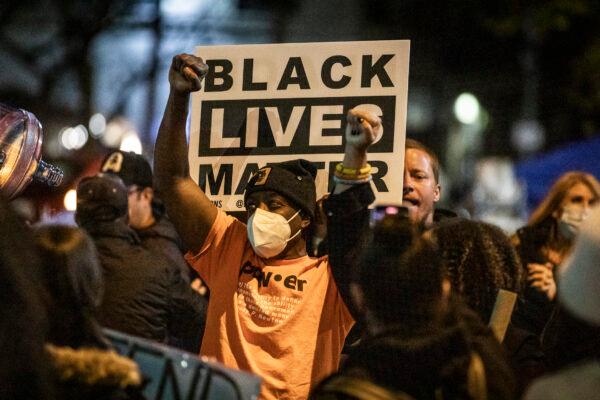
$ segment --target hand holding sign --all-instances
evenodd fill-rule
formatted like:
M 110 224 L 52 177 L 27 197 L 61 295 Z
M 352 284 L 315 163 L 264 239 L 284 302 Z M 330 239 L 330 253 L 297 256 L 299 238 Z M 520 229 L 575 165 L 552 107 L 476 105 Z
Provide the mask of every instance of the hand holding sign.
M 169 73 L 169 83 L 174 91 L 182 93 L 188 93 L 200 90 L 202 80 L 208 71 L 208 66 L 203 62 L 202 58 L 187 54 L 180 54 L 173 57 L 172 63 Z

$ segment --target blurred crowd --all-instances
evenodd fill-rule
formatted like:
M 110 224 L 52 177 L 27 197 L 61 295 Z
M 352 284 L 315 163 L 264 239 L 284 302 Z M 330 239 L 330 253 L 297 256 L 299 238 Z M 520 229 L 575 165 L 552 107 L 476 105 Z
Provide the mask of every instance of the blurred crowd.
M 600 184 L 594 176 L 576 170 L 560 176 L 526 224 L 511 237 L 494 225 L 466 218 L 436 206 L 443 190 L 439 183 L 440 162 L 432 151 L 416 140 L 406 139 L 402 205 L 374 207 L 368 151 L 382 126 L 378 116 L 359 108 L 348 111 L 344 159 L 336 168 L 334 190 L 322 199 L 316 199 L 316 166 L 303 159 L 266 165 L 249 179 L 244 196 L 247 214 L 236 218 L 215 207 L 189 175 L 186 123 L 190 93 L 199 90 L 208 67 L 199 58 L 185 54 L 174 57 L 169 75 L 171 91 L 155 147 L 154 169 L 142 155 L 120 151 L 107 154 L 97 174 L 80 180 L 77 189 L 76 227 L 52 224 L 30 226 L 20 219 L 7 199 L 0 201 L 0 242 L 1 316 L 0 398 L 52 399 L 57 398 L 142 399 L 148 379 L 131 358 L 117 354 L 103 329 L 107 328 L 211 358 L 227 367 L 251 372 L 262 378 L 261 399 L 591 399 L 600 397 L 600 206 Z

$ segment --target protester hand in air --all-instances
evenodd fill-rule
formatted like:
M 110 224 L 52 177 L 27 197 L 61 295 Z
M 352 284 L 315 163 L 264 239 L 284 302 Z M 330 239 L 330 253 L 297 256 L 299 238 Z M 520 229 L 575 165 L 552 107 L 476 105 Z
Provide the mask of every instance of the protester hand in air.
M 336 167 L 336 175 L 337 183 L 334 190 L 334 194 L 338 194 L 350 188 L 355 184 L 365 182 L 369 180 L 371 176 L 371 168 L 367 162 L 367 148 L 376 141 L 382 132 L 381 120 L 377 115 L 363 108 L 357 107 L 348 111 L 345 135 L 346 141 L 345 152 L 343 162 Z M 338 167 L 343 169 L 338 171 Z
M 527 266 L 528 272 L 528 276 L 527 278 L 529 285 L 547 296 L 548 299 L 552 301 L 555 298 L 557 289 L 553 274 L 553 265 L 550 263 L 543 264 L 529 263 Z
M 378 137 L 382 129 L 380 117 L 371 112 L 357 107 L 348 111 L 347 118 L 347 124 L 345 133 L 346 141 L 346 152 L 348 151 L 348 147 L 352 147 L 359 151 L 364 152 Z
M 188 93 L 200 90 L 202 80 L 208 71 L 208 66 L 203 62 L 202 58 L 187 54 L 180 54 L 173 57 L 169 73 L 169 82 L 173 90 L 183 93 Z

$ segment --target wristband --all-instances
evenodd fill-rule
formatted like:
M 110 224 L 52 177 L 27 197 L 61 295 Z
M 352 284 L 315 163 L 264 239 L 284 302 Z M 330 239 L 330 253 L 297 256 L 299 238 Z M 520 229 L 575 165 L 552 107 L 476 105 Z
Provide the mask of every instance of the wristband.
M 367 163 L 366 166 L 357 169 L 353 168 L 345 167 L 342 163 L 338 163 L 336 166 L 336 172 L 339 172 L 341 176 L 342 175 L 348 176 L 355 175 L 366 175 L 371 173 L 371 165 Z
M 356 185 L 364 183 L 366 183 L 372 180 L 372 175 L 369 174 L 367 178 L 357 179 L 345 179 L 341 178 L 336 175 L 335 174 L 333 178 L 335 183 L 339 184 L 352 185 Z

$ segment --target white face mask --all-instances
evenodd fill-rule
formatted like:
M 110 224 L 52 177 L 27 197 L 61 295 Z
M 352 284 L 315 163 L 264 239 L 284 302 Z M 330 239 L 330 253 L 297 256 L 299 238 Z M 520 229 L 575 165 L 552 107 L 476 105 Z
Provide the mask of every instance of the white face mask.
M 289 222 L 299 214 L 299 209 L 288 221 L 282 215 L 257 208 L 248 220 L 247 229 L 248 238 L 254 250 L 260 257 L 267 258 L 271 258 L 276 256 L 284 250 L 288 242 L 298 235 L 302 231 L 299 229 L 292 237 Z
M 589 213 L 587 208 L 579 206 L 570 205 L 563 208 L 561 216 L 559 222 L 559 229 L 562 236 L 568 239 L 573 239 L 577 234 L 579 230 L 580 225 L 587 217 Z

